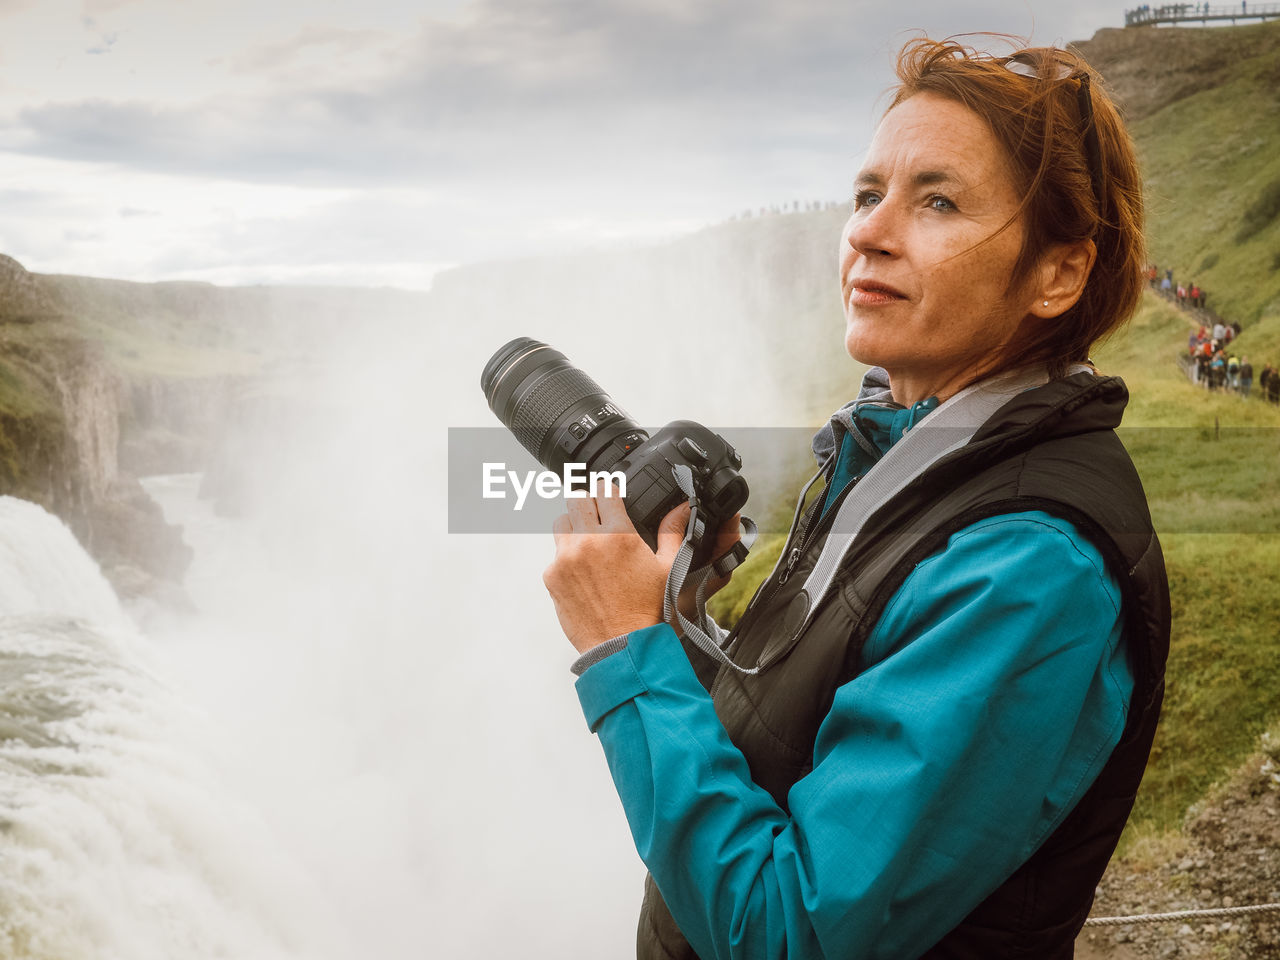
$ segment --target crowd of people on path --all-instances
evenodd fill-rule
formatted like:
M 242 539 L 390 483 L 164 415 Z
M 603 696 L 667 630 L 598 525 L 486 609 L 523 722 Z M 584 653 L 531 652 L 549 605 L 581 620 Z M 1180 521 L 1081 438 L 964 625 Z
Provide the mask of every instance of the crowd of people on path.
M 1187 356 L 1183 365 L 1194 384 L 1210 391 L 1228 391 L 1238 393 L 1242 399 L 1249 399 L 1256 381 L 1254 367 L 1248 356 L 1237 353 L 1231 346 L 1241 330 L 1239 323 L 1227 323 L 1205 308 L 1205 293 L 1198 283 L 1174 284 L 1172 269 L 1160 270 L 1154 263 L 1145 269 L 1151 287 L 1176 302 L 1181 309 L 1200 311 L 1201 321 L 1197 330 L 1188 334 Z M 1274 404 L 1280 404 L 1280 368 L 1268 362 L 1257 376 L 1257 396 Z
M 1162 273 L 1154 263 L 1146 267 L 1146 273 L 1150 286 L 1168 298 L 1175 299 L 1179 307 L 1191 307 L 1199 309 L 1206 309 L 1206 293 L 1194 280 L 1190 285 L 1180 282 L 1175 284 L 1173 280 L 1173 270 L 1167 267 Z
M 1239 324 L 1227 324 L 1217 321 L 1211 329 L 1202 324 L 1197 331 L 1189 334 L 1188 343 L 1192 382 L 1211 391 L 1229 391 L 1238 393 L 1242 399 L 1248 399 L 1254 383 L 1254 368 L 1247 355 L 1241 355 L 1230 349 L 1231 342 L 1239 332 Z M 1259 396 L 1274 404 L 1280 404 L 1280 370 L 1268 362 L 1258 377 Z

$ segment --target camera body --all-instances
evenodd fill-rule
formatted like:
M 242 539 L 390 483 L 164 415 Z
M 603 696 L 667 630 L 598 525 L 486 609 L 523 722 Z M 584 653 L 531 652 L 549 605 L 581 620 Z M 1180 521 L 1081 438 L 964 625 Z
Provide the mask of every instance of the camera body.
M 492 356 L 482 373 L 481 385 L 491 409 L 541 465 L 557 473 L 568 463 L 584 463 L 588 472 L 622 472 L 626 478 L 626 510 L 640 536 L 655 550 L 657 530 L 664 515 L 688 498 L 676 478 L 675 467 L 688 466 L 703 525 L 701 540 L 695 540 L 694 567 L 708 563 L 717 530 L 745 504 L 749 492 L 737 451 L 724 438 L 703 425 L 687 420 L 675 420 L 650 435 L 625 413 L 591 378 L 570 363 L 563 354 L 543 342 L 521 337 L 507 343 Z
M 674 468 L 679 465 L 689 466 L 699 503 L 699 513 L 706 525 L 706 537 L 711 540 L 721 524 L 736 513 L 747 500 L 747 485 L 739 472 L 741 460 L 735 449 L 722 437 L 701 424 L 687 420 L 676 420 L 662 427 L 625 457 L 605 469 L 624 472 L 627 479 L 626 508 L 638 531 L 651 548 L 656 549 L 656 531 L 663 517 L 688 498 L 675 479 Z M 704 558 L 696 550 L 695 563 Z

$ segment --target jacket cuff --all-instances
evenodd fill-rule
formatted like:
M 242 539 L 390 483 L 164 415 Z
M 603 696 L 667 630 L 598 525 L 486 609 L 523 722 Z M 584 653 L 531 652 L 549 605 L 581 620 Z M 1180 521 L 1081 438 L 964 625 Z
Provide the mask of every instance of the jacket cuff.
M 607 640 L 583 653 L 570 667 L 571 671 L 577 676 L 581 676 L 588 668 L 608 656 L 626 648 L 630 633 L 616 636 Z
M 633 641 L 641 644 L 663 631 L 674 639 L 674 632 L 668 624 L 659 624 L 606 641 L 609 645 L 621 640 L 612 655 L 606 654 L 586 667 L 576 682 L 575 686 L 589 729 L 596 732 L 605 716 L 618 707 L 648 691 L 648 687 L 641 677 L 627 647 Z

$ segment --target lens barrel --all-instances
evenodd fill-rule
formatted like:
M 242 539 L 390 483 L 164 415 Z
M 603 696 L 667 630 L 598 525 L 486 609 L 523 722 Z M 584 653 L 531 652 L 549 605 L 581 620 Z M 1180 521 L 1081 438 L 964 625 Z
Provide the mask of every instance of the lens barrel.
M 561 352 L 540 341 L 522 336 L 497 349 L 482 371 L 481 386 L 491 410 L 535 459 L 548 469 L 559 473 L 566 462 L 585 463 L 588 470 L 606 470 L 649 437 L 590 376 L 571 364 Z

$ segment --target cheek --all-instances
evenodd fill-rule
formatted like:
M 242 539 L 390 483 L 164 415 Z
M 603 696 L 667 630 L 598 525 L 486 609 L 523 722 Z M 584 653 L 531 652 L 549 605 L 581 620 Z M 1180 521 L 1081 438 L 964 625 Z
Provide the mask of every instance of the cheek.
M 933 304 L 943 308 L 986 312 L 1003 301 L 1012 269 L 1013 257 L 989 244 L 976 250 L 961 248 L 961 255 L 950 259 L 943 259 L 934 267 L 925 271 L 925 281 Z

